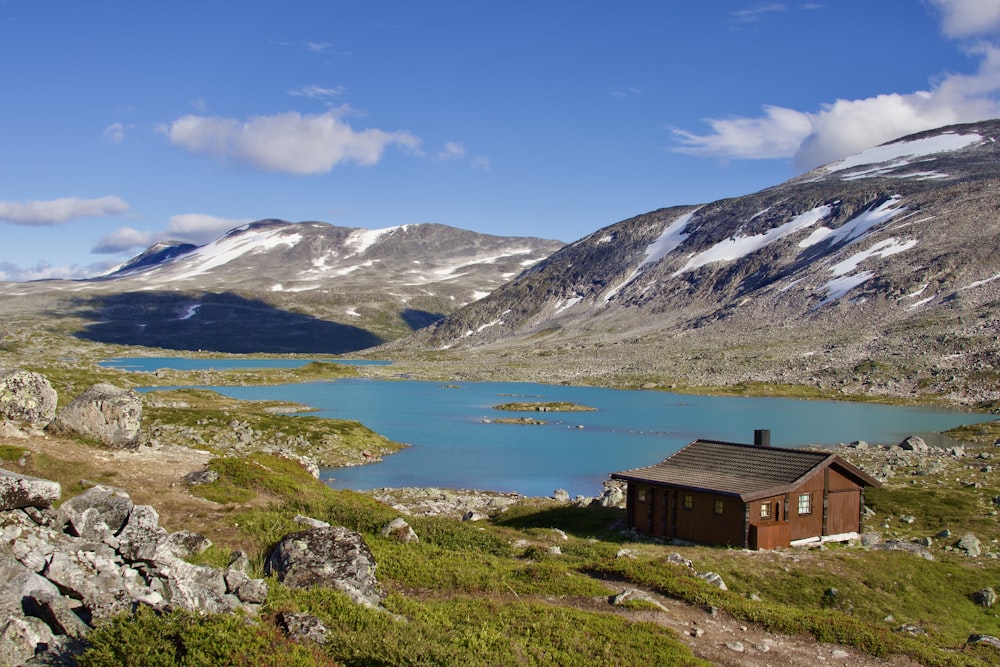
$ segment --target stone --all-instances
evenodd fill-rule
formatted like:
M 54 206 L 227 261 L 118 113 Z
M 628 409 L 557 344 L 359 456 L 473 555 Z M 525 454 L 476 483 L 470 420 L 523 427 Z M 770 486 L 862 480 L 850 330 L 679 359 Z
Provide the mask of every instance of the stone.
M 292 640 L 303 643 L 311 643 L 321 645 L 326 644 L 328 630 L 319 618 L 310 614 L 285 611 L 278 614 L 277 619 L 278 623 Z
M 313 529 L 290 534 L 281 539 L 269 556 L 265 564 L 265 573 L 273 576 L 291 588 L 307 588 L 313 586 L 326 586 L 342 591 L 357 603 L 374 608 L 380 607 L 385 595 L 374 576 L 377 565 L 369 548 L 360 534 L 343 527 L 330 527 Z
M 650 605 L 664 612 L 668 611 L 664 605 L 655 599 L 647 592 L 635 589 L 626 589 L 620 593 L 611 597 L 609 601 L 612 606 L 623 606 L 633 602 L 638 602 Z
M 972 634 L 968 639 L 966 643 L 969 644 L 985 644 L 997 649 L 1000 649 L 1000 639 L 993 636 L 981 634 Z
M 981 544 L 977 537 L 972 532 L 965 534 L 958 542 L 957 547 L 961 550 L 965 551 L 968 556 L 977 557 L 981 555 Z
M 328 522 L 299 514 L 295 516 L 293 520 L 297 523 L 313 528 L 329 527 L 330 525 Z
M 382 536 L 403 544 L 409 544 L 418 543 L 419 539 L 417 535 L 410 525 L 402 517 L 397 517 L 384 526 L 381 532 Z
M 212 546 L 212 542 L 204 536 L 192 531 L 181 530 L 169 534 L 165 542 L 166 547 L 176 556 L 180 558 L 189 558 L 202 553 Z
M 128 494 L 123 490 L 108 486 L 98 485 L 64 502 L 57 511 L 56 518 L 58 526 L 66 526 L 74 535 L 88 539 L 102 539 L 104 535 L 97 525 L 103 523 L 104 529 L 112 534 L 117 534 L 125 524 L 134 506 Z
M 58 395 L 47 379 L 38 373 L 17 369 L 0 370 L 0 418 L 15 422 L 31 424 L 44 424 L 49 422 L 55 417 Z
M 142 415 L 142 398 L 138 393 L 105 383 L 101 383 L 93 386 L 58 412 L 48 428 L 56 432 L 70 434 L 94 440 L 104 445 L 122 449 L 138 448 Z
M 697 576 L 714 586 L 718 587 L 722 590 L 728 590 L 727 586 L 722 578 L 719 574 L 712 572 L 705 572 L 703 573 L 697 573 Z
M 987 609 L 991 608 L 996 604 L 998 599 L 997 594 L 991 586 L 972 593 L 972 598 L 975 603 Z
M 930 448 L 923 439 L 918 436 L 910 435 L 901 442 L 899 443 L 899 447 L 904 451 L 927 452 Z
M 22 602 L 26 614 L 41 619 L 53 630 L 54 634 L 67 636 L 78 639 L 85 637 L 90 628 L 70 607 L 68 602 L 60 596 L 44 590 L 35 590 L 28 594 Z
M 693 567 L 692 561 L 675 552 L 673 552 L 666 557 L 667 561 L 674 564 L 680 565 L 689 569 Z
M 122 556 L 131 561 L 152 561 L 160 549 L 167 541 L 167 531 L 158 525 L 158 514 L 153 507 L 146 505 L 137 505 L 132 508 L 127 522 L 118 535 L 119 545 L 118 551 Z
M 566 490 L 562 489 L 558 489 L 553 492 L 552 499 L 561 502 L 569 502 L 570 498 L 569 494 Z
M 61 485 L 57 482 L 32 477 L 0 469 L 0 511 L 31 507 L 42 509 L 50 507 L 61 497 Z
M 487 518 L 486 516 L 474 510 L 468 510 L 462 517 L 462 521 L 474 522 L 481 521 Z

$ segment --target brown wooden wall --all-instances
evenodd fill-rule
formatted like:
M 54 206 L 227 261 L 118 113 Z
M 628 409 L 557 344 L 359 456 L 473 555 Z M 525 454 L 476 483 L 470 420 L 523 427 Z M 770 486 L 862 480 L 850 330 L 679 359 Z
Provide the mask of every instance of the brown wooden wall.
M 860 531 L 861 487 L 834 467 L 819 470 L 787 493 L 745 503 L 736 497 L 633 482 L 628 485 L 628 525 L 644 534 L 670 539 L 674 538 L 699 543 L 738 547 L 767 548 L 786 546 L 791 541 L 827 535 Z M 799 494 L 811 493 L 811 512 L 803 515 L 798 514 Z M 771 513 L 768 518 L 760 518 L 760 505 L 769 503 Z M 684 509 L 684 495 L 691 495 L 693 502 L 692 509 Z M 715 514 L 715 502 L 718 498 L 723 504 L 723 514 Z M 640 502 L 639 497 L 644 491 L 645 499 Z

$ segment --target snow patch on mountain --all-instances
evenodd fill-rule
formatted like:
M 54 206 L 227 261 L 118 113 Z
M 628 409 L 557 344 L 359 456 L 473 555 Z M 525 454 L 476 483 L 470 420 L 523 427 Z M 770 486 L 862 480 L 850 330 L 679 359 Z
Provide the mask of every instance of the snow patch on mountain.
M 720 242 L 690 258 L 682 268 L 673 273 L 673 277 L 711 263 L 737 260 L 763 248 L 772 243 L 816 224 L 830 215 L 832 207 L 826 205 L 815 208 L 778 227 L 773 228 L 762 234 L 750 236 L 735 236 Z
M 697 213 L 696 209 L 677 218 L 667 225 L 658 238 L 646 248 L 644 258 L 626 279 L 606 292 L 604 298 L 605 302 L 609 301 L 636 278 L 647 266 L 660 260 L 681 245 L 688 235 L 685 230 Z
M 348 256 L 360 254 L 377 243 L 384 237 L 397 231 L 406 231 L 409 225 L 400 225 L 386 228 L 373 230 L 361 229 L 356 230 L 350 233 L 344 243 L 344 246 L 351 251 Z
M 907 141 L 901 141 L 874 147 L 821 168 L 828 174 L 866 165 L 897 161 L 891 168 L 905 166 L 911 162 L 902 158 L 915 158 L 963 149 L 972 145 L 982 143 L 983 137 L 977 133 L 963 135 L 949 132 L 933 136 Z
M 293 247 L 303 238 L 299 233 L 287 234 L 284 228 L 278 229 L 267 229 L 258 232 L 230 233 L 183 256 L 177 265 L 186 268 L 177 275 L 169 276 L 174 280 L 183 280 L 202 275 L 217 267 L 224 265 L 248 254 L 265 251 L 282 245 Z
M 837 229 L 831 229 L 824 227 L 820 227 L 799 243 L 799 247 L 805 249 L 824 241 L 829 241 L 834 244 L 844 241 L 850 243 L 860 238 L 870 230 L 906 210 L 898 205 L 902 197 L 895 196 L 890 198 L 882 204 L 872 209 L 868 209 Z

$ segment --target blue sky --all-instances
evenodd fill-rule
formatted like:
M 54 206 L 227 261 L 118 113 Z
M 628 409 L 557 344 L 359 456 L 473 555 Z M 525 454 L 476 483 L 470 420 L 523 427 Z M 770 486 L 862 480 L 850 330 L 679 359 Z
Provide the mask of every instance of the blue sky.
M 207 242 L 232 227 L 257 219 L 319 220 L 342 226 L 374 229 L 431 221 L 490 234 L 575 240 L 609 224 L 658 208 L 748 194 L 845 155 L 921 129 L 1000 116 L 1000 0 L 828 0 L 821 2 L 520 2 L 342 2 L 331 0 L 166 2 L 0 0 L 0 271 L 0 280 L 93 276 L 161 239 Z

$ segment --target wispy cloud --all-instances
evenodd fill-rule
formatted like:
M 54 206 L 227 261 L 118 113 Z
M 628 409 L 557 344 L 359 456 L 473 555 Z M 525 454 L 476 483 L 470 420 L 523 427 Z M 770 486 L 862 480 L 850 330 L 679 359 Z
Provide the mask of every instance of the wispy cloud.
M 74 264 L 67 266 L 54 266 L 46 262 L 42 262 L 30 267 L 22 267 L 9 263 L 0 263 L 0 281 L 21 282 L 37 280 L 46 280 L 61 279 L 65 280 L 85 278 L 106 273 L 117 264 L 113 261 L 95 263 L 85 266 Z
M 487 172 L 491 170 L 491 162 L 488 157 L 482 156 L 477 156 L 472 160 L 472 164 L 473 168 L 479 169 Z
M 52 226 L 62 224 L 82 218 L 95 217 L 103 217 L 122 214 L 129 209 L 129 205 L 118 196 L 109 195 L 93 199 L 82 199 L 75 197 L 68 197 L 51 200 L 22 202 L 6 201 L 0 200 L 0 221 L 23 226 Z
M 756 23 L 762 21 L 767 15 L 785 11 L 787 9 L 785 5 L 781 3 L 767 3 L 748 9 L 730 11 L 729 20 L 730 24 L 735 26 Z
M 330 43 L 326 42 L 305 42 L 304 45 L 306 48 L 308 50 L 315 53 L 326 53 L 334 46 Z
M 108 140 L 114 143 L 121 143 L 125 137 L 125 127 L 121 122 L 116 122 L 106 127 L 103 131 L 103 136 Z
M 622 99 L 638 96 L 642 94 L 642 90 L 636 87 L 626 87 L 628 88 L 617 89 L 612 92 L 612 96 Z
M 674 148 L 675 152 L 721 159 L 790 159 L 798 169 L 809 169 L 908 134 L 955 123 L 970 122 L 1000 116 L 1000 47 L 988 41 L 1000 28 L 1000 0 L 929 0 L 940 11 L 942 31 L 950 37 L 981 37 L 987 39 L 965 48 L 969 53 L 980 57 L 979 69 L 973 74 L 949 74 L 927 89 L 908 93 L 889 93 L 856 100 L 839 99 L 824 105 L 817 111 L 805 111 L 765 105 L 762 115 L 754 117 L 709 118 L 705 121 L 712 131 L 703 135 L 676 128 L 673 133 L 680 145 Z
M 419 154 L 421 139 L 407 132 L 401 131 L 389 132 L 378 129 L 355 130 L 340 118 L 344 113 L 344 109 L 334 109 L 322 114 L 304 115 L 294 111 L 267 116 L 253 116 L 245 120 L 231 118 L 188 115 L 179 118 L 163 129 L 173 145 L 195 154 L 207 154 L 247 163 L 260 169 L 298 174 L 314 174 L 330 172 L 336 165 L 351 162 L 363 165 L 374 165 L 380 160 L 386 148 L 394 145 L 404 150 Z
M 445 144 L 443 149 L 437 153 L 437 158 L 443 160 L 459 159 L 465 155 L 465 148 L 461 143 L 450 141 Z
M 296 89 L 290 90 L 289 94 L 295 96 L 302 96 L 315 99 L 338 97 L 342 96 L 346 94 L 346 90 L 343 86 L 327 87 L 316 85 L 308 85 Z

